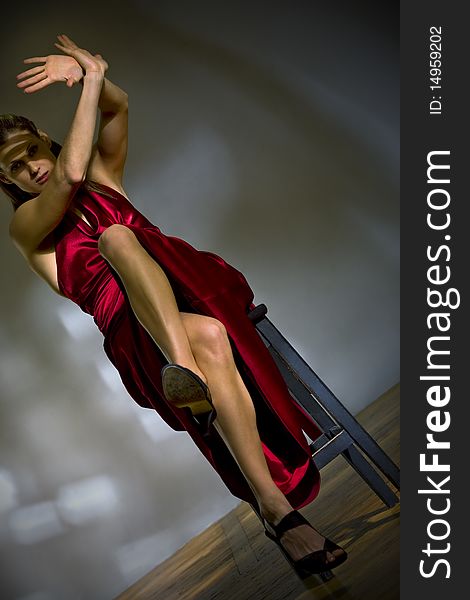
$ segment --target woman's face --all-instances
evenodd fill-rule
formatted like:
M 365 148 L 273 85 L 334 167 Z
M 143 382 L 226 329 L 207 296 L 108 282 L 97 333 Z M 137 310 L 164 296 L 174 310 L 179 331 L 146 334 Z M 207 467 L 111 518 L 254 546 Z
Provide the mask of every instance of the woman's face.
M 32 193 L 40 193 L 43 188 L 56 164 L 56 158 L 50 148 L 50 141 L 44 133 L 40 138 L 26 130 L 11 132 L 6 141 L 0 148 L 0 179 L 6 183 L 14 183 L 24 191 Z

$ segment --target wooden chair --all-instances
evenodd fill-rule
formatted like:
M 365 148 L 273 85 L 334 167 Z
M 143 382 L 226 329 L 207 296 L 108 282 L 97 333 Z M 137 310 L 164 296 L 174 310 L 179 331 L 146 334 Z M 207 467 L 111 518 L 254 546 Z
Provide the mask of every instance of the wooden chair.
M 267 307 L 263 304 L 253 305 L 248 315 L 268 348 L 282 375 L 293 397 L 312 418 L 323 433 L 310 444 L 313 459 L 319 470 L 341 454 L 387 506 L 392 507 L 399 501 L 396 493 L 388 486 L 389 482 L 399 491 L 400 473 L 398 467 L 359 423 L 278 330 L 267 317 Z M 325 581 L 333 577 L 332 573 L 328 571 L 321 575 Z M 253 509 L 261 519 L 255 505 Z

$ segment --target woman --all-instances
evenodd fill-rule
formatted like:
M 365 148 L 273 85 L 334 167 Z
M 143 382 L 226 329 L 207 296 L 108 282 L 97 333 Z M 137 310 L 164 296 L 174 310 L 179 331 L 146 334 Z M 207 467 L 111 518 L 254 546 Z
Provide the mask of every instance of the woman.
M 61 148 L 26 118 L 8 114 L 0 117 L 0 182 L 16 209 L 9 227 L 12 240 L 33 270 L 57 293 L 69 298 L 93 316 L 104 337 L 104 349 L 118 371 L 130 395 L 142 406 L 156 409 L 173 429 L 186 430 L 235 496 L 257 505 L 265 523 L 266 535 L 275 541 L 301 576 L 324 572 L 343 563 L 348 554 L 313 528 L 296 510 L 313 500 L 319 491 L 319 474 L 312 461 L 302 428 L 314 439 L 320 432 L 291 398 L 282 378 L 247 314 L 254 296 L 243 275 L 213 253 L 198 251 L 182 240 L 165 235 L 132 206 L 121 184 L 127 149 L 127 95 L 105 77 L 108 65 L 103 58 L 80 48 L 65 35 L 59 35 L 55 44 L 64 54 L 30 58 L 23 62 L 37 65 L 18 75 L 18 87 L 31 94 L 55 82 L 66 81 L 69 88 L 79 81 L 83 87 L 68 133 Z M 92 144 L 99 109 L 100 117 L 98 140 Z

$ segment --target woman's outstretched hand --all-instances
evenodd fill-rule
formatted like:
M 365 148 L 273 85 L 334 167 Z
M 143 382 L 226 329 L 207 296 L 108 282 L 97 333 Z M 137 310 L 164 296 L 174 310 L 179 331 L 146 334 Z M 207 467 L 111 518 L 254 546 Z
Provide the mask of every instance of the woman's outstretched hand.
M 69 38 L 64 34 L 57 36 L 60 43 L 55 42 L 54 45 L 66 54 L 75 59 L 85 72 L 85 75 L 92 73 L 96 73 L 103 77 L 108 68 L 108 64 L 99 54 L 93 55 L 85 49 L 80 48 Z
M 39 63 L 45 63 L 20 73 L 15 77 L 20 81 L 16 85 L 26 93 L 34 93 L 56 82 L 66 82 L 67 86 L 71 87 L 82 79 L 83 75 L 82 69 L 78 62 L 72 57 L 60 55 L 51 55 L 44 57 L 33 57 L 24 59 L 24 64 Z
M 66 82 L 67 86 L 71 87 L 80 81 L 86 73 L 96 72 L 103 76 L 108 67 L 107 62 L 98 54 L 94 56 L 86 50 L 80 48 L 69 38 L 65 35 L 58 35 L 59 43 L 54 44 L 67 55 L 50 55 L 42 57 L 34 57 L 23 59 L 25 64 L 43 63 L 17 75 L 17 86 L 26 93 L 34 93 L 56 82 Z

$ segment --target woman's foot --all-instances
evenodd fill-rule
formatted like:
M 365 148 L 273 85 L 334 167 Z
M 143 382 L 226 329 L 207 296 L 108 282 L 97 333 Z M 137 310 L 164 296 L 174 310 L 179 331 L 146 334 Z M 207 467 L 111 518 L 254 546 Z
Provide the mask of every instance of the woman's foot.
M 293 564 L 301 561 L 301 570 L 310 569 L 312 573 L 324 571 L 337 566 L 346 559 L 347 553 L 341 548 L 324 537 L 309 524 L 301 514 L 289 507 L 283 506 L 276 510 L 264 508 L 261 512 L 266 524 L 267 535 L 282 547 Z

